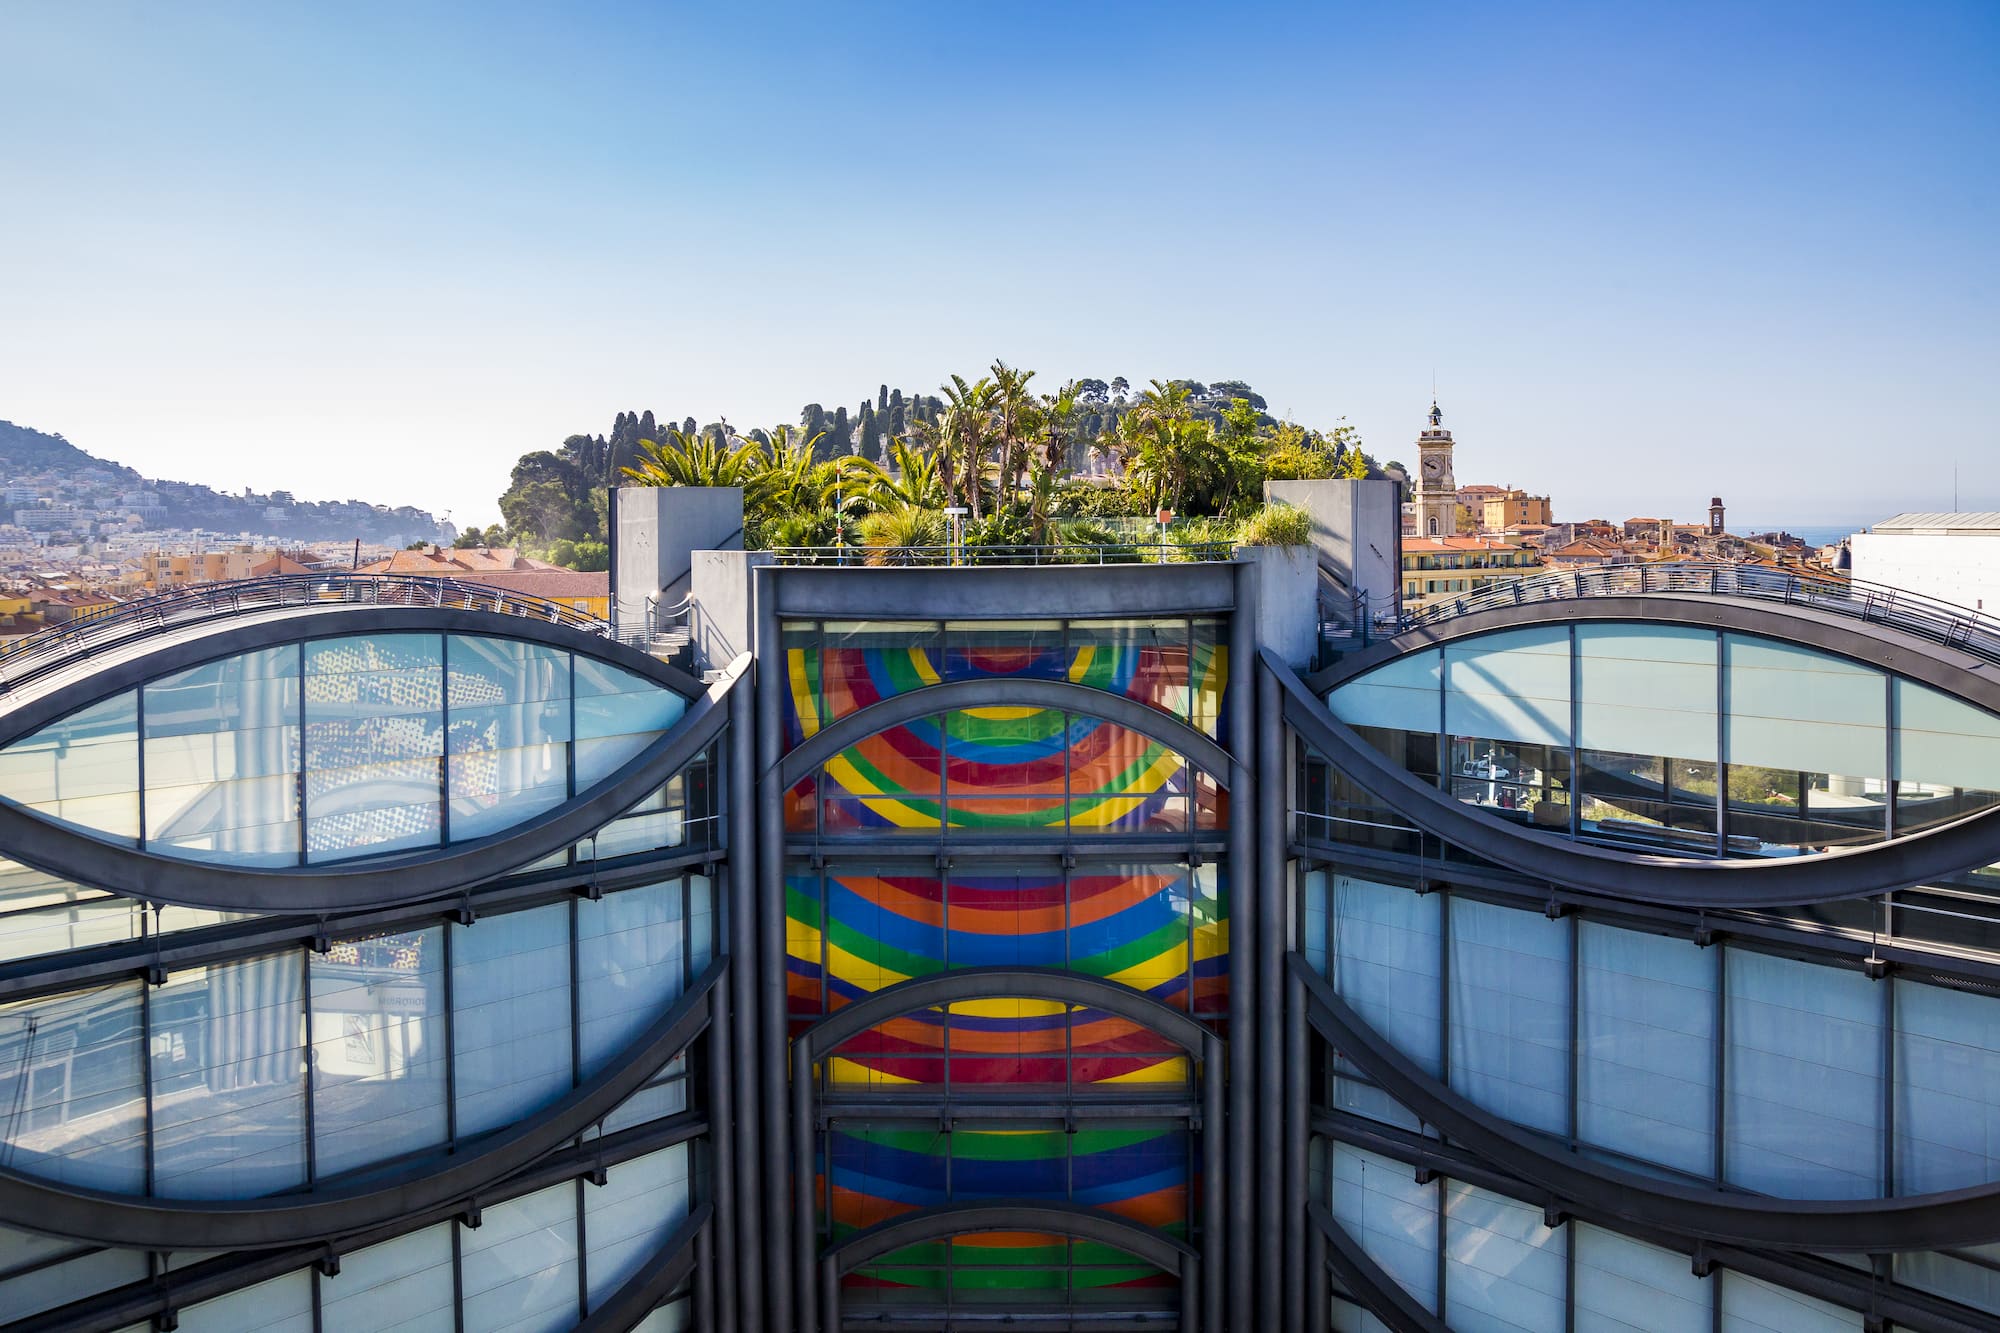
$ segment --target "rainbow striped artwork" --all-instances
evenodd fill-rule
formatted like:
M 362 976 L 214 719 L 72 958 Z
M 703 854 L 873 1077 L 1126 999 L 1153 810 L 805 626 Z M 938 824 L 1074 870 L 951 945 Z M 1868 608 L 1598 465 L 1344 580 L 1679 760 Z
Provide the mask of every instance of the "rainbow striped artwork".
M 1010 1124 L 939 1131 L 937 1124 L 835 1120 L 826 1137 L 819 1185 L 834 1239 L 913 1211 L 949 1203 L 1001 1197 L 1077 1203 L 1185 1237 L 1191 1200 L 1188 1134 L 1179 1122 L 1122 1122 L 1112 1125 L 1082 1125 L 1070 1134 L 1061 1125 Z M 1176 1279 L 1109 1247 L 1036 1234 L 983 1233 L 946 1242 L 909 1247 L 848 1276 L 848 1290 L 883 1303 L 940 1298 L 948 1287 L 955 1301 L 977 1301 L 985 1291 L 1014 1300 L 1040 1292 L 1054 1299 L 1089 1299 L 1083 1292 L 1144 1304 L 1148 1290 L 1172 1291 Z
M 1213 735 L 1218 733 L 1227 678 L 1227 649 L 1220 641 L 1220 621 L 1196 620 L 1061 622 L 884 625 L 872 624 L 847 632 L 840 625 L 791 624 L 784 631 L 788 678 L 786 722 L 791 745 L 817 733 L 822 727 L 886 698 L 950 680 L 989 678 L 1064 680 L 1137 700 Z
M 798 867 L 787 878 L 788 983 L 793 1013 L 800 1024 L 870 993 L 950 967 L 1017 965 L 1060 967 L 1116 981 L 1184 1011 L 1216 1016 L 1226 1007 L 1227 908 L 1218 869 L 1167 863 L 1117 863 L 1062 869 L 960 873 L 945 879 L 929 868 L 868 872 Z M 999 999 L 907 1014 L 850 1042 L 828 1068 L 831 1079 L 877 1085 L 1026 1082 L 1041 1084 L 1186 1081 L 1186 1061 L 1152 1034 L 1121 1019 L 1042 1001 Z
M 788 801 L 788 829 L 813 832 L 808 815 L 817 812 L 819 832 L 830 834 L 958 829 L 1001 830 L 1061 829 L 1088 832 L 1179 832 L 1220 827 L 1226 822 L 1225 793 L 1190 768 L 1181 755 L 1138 732 L 1116 724 L 1052 709 L 997 707 L 954 711 L 887 729 L 849 747 L 827 761 L 814 800 Z

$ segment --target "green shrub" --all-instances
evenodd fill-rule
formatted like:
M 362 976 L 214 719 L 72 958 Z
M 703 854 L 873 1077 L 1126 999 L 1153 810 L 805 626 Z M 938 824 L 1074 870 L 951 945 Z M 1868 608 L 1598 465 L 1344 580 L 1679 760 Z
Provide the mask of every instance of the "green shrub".
M 1311 536 L 1310 516 L 1304 511 L 1281 502 L 1265 505 L 1247 517 L 1238 525 L 1235 535 L 1236 544 L 1244 546 L 1304 546 L 1309 544 Z
M 943 545 L 947 536 L 944 514 L 908 505 L 872 512 L 859 522 L 858 531 L 861 543 L 869 548 L 868 563 L 875 565 L 907 564 L 914 561 L 917 555 L 908 548 Z

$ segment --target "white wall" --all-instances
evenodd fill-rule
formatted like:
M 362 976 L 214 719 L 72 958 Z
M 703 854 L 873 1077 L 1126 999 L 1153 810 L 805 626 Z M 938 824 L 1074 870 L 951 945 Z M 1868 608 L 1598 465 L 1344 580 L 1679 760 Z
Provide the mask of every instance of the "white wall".
M 1886 585 L 2000 615 L 2000 531 L 1956 534 L 1857 533 L 1850 540 L 1854 580 Z

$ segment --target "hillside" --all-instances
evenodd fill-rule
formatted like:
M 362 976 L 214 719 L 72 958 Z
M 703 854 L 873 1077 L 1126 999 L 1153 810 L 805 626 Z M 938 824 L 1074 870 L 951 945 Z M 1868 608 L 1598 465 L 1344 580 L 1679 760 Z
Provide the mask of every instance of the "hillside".
M 63 437 L 0 420 L 0 486 L 33 492 L 34 500 L 19 496 L 0 508 L 0 518 L 12 520 L 14 510 L 34 508 L 38 502 L 96 512 L 105 523 L 138 513 L 147 529 L 199 529 L 220 534 L 251 533 L 302 542 L 362 541 L 399 544 L 420 540 L 448 540 L 447 528 L 432 514 L 410 506 L 388 507 L 361 501 L 299 501 L 288 492 L 227 494 L 198 483 L 144 478 L 131 467 L 82 451 Z

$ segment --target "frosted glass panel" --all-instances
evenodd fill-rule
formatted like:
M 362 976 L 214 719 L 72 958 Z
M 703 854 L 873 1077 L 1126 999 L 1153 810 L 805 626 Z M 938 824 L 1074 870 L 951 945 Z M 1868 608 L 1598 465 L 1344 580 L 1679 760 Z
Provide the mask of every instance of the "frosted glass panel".
M 1572 1227 L 1575 1250 L 1575 1333 L 1711 1333 L 1715 1278 L 1696 1278 L 1691 1271 L 1689 1257 L 1580 1222 Z
M 1336 874 L 1334 881 L 1333 983 L 1336 990 L 1376 1032 L 1431 1074 L 1442 1071 L 1441 916 L 1442 894 L 1419 895 L 1410 890 Z M 1398 1123 L 1408 1123 L 1408 1115 L 1377 1089 L 1352 1078 L 1338 1077 L 1334 1088 L 1342 1108 Z
M 1434 733 L 1439 730 L 1442 674 L 1442 650 L 1434 649 L 1410 654 L 1368 672 L 1330 692 L 1327 703 L 1336 718 L 1350 725 L 1365 726 Z
M 1731 948 L 1727 952 L 1726 1178 L 1763 1193 L 1793 1198 L 1855 1198 L 1881 1194 L 1882 1007 L 1885 988 L 1862 974 Z
M 186 1307 L 178 1312 L 180 1333 L 315 1333 L 312 1280 L 309 1270 L 302 1269 L 216 1299 Z
M 2000 1312 L 2000 1269 L 1951 1255 L 1934 1252 L 1902 1252 L 1892 1256 L 1895 1281 L 1962 1303 L 1990 1314 Z M 1985 1260 L 1987 1264 L 2000 1265 L 2000 1245 L 1966 1247 L 1965 1254 Z
M 149 1275 L 146 1253 L 132 1250 L 92 1250 L 82 1244 L 0 1226 L 0 1275 L 0 1309 L 10 1318 L 21 1318 L 75 1302 L 128 1283 L 145 1281 Z
M 528 911 L 481 918 L 470 926 L 452 926 L 454 1023 L 458 1133 L 464 1137 L 503 1127 L 554 1101 L 572 1087 L 569 956 L 569 906 L 560 903 Z
M 484 1333 L 552 1333 L 575 1326 L 579 1316 L 579 1292 L 575 1182 L 568 1182 L 485 1209 L 481 1227 L 460 1229 L 464 1327 Z
M 1302 925 L 1299 946 L 1313 973 L 1323 977 L 1329 976 L 1328 927 L 1330 873 L 1322 868 L 1304 872 L 1301 883 Z
M 1862 1315 L 1806 1295 L 1731 1271 L 1720 1273 L 1721 1316 L 1719 1326 L 1721 1333 L 1858 1333 L 1863 1327 Z
M 687 1215 L 690 1195 L 688 1149 L 684 1143 L 611 1167 L 604 1187 L 586 1186 L 584 1195 L 589 1303 L 594 1310 L 658 1253 L 670 1233 Z
M 1686 941 L 1583 921 L 1579 927 L 1579 1136 L 1585 1142 L 1706 1177 L 1714 1170 L 1714 1047 L 1717 1017 L 1717 954 Z
M 80 825 L 118 841 L 135 842 L 139 834 L 137 692 L 128 691 L 69 715 L 0 750 L 0 796 L 52 818 Z
M 1731 763 L 1798 771 L 1881 778 L 1886 764 L 1886 694 L 1883 674 L 1804 648 L 1734 634 L 1725 636 L 1725 702 L 1729 713 L 1724 757 Z
M 575 663 L 576 789 L 580 792 L 616 771 L 679 721 L 687 705 L 678 695 L 619 667 L 578 656 Z
M 1331 1155 L 1332 1180 L 1331 1210 L 1336 1220 L 1377 1264 L 1427 1310 L 1437 1310 L 1438 1183 L 1416 1184 L 1411 1166 L 1341 1143 L 1333 1143 Z
M 568 796 L 570 721 L 570 654 L 538 645 L 466 636 L 452 636 L 447 644 L 448 765 L 451 835 L 454 840 L 495 833 L 561 804 Z
M 1489 634 L 1444 648 L 1445 730 L 1451 734 L 1566 746 L 1570 739 L 1570 653 L 1567 627 L 1556 626 Z
M 1554 1133 L 1567 1133 L 1570 1024 L 1570 968 L 1569 921 L 1454 897 L 1449 908 L 1451 947 L 1451 1084 L 1477 1104 L 1515 1122 Z
M 323 861 L 438 844 L 441 836 L 441 774 L 444 751 L 444 688 L 442 635 L 388 634 L 312 642 L 305 646 L 307 859 Z
M 612 893 L 597 902 L 580 901 L 577 906 L 581 1063 L 584 1076 L 593 1074 L 630 1043 L 682 993 L 685 983 L 685 942 L 681 881 L 677 878 L 666 883 Z
M 145 1101 L 140 984 L 134 982 L 0 1006 L 0 1163 L 9 1169 L 69 1185 L 129 1193 L 145 1192 Z
M 320 1278 L 323 1330 L 371 1330 L 380 1333 L 452 1333 L 455 1327 L 451 1224 L 442 1224 L 341 1256 L 339 1275 Z
M 300 846 L 297 776 L 300 759 L 300 654 L 295 644 L 232 657 L 165 677 L 144 688 L 147 846 L 167 854 L 239 864 L 283 865 L 297 862 Z
M 1895 1109 L 1897 1188 L 1900 1193 L 1924 1193 L 1979 1185 L 2000 1179 L 2000 998 L 1901 980 L 1895 982 Z
M 303 960 L 298 952 L 174 973 L 151 997 L 156 1188 L 162 1196 L 188 1198 L 248 1198 L 296 1187 L 305 1182 L 303 1004 Z
M 1898 678 L 1893 684 L 1897 727 L 1894 749 L 1895 776 L 1898 780 L 1940 787 L 2000 791 L 2000 718 L 1931 688 Z
M 1582 748 L 1713 762 L 1717 756 L 1718 637 L 1713 631 L 1663 625 L 1583 624 L 1576 627 L 1581 707 L 1581 744 Z
M 1566 1303 L 1566 1231 L 1544 1227 L 1541 1209 L 1453 1180 L 1445 1184 L 1446 1322 L 1455 1333 L 1537 1333 L 1562 1327 Z
M 447 1138 L 443 937 L 441 928 L 334 943 L 328 954 L 310 957 L 311 1034 L 314 1065 L 314 1125 L 317 1175 L 325 1177 L 444 1142 Z

